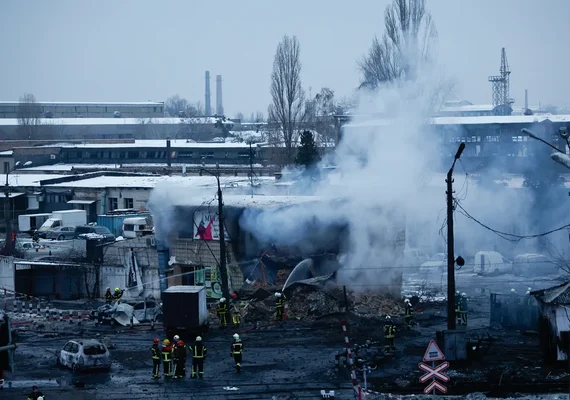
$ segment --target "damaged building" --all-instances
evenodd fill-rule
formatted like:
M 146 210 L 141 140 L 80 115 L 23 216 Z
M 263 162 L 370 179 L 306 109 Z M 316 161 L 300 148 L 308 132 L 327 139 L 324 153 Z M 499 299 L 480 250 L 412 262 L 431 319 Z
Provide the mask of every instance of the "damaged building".
M 346 205 L 343 199 L 326 199 L 314 197 L 254 196 L 224 196 L 223 211 L 229 286 L 235 290 L 256 282 L 266 286 L 283 286 L 289 276 L 287 284 L 320 276 L 329 276 L 334 279 L 341 276 L 348 280 L 358 278 L 349 274 L 344 276 L 342 267 L 351 263 L 347 257 L 353 247 L 361 245 L 375 247 L 375 257 L 367 266 L 376 274 L 381 273 L 383 280 L 390 283 L 379 289 L 400 295 L 400 289 L 392 282 L 401 282 L 401 269 L 405 236 L 405 222 L 403 216 L 392 213 L 392 224 L 400 229 L 380 225 L 376 232 L 356 231 L 359 227 L 352 225 L 341 210 Z M 169 245 L 163 250 L 168 260 L 166 271 L 168 286 L 182 284 L 208 286 L 208 297 L 221 297 L 221 281 L 219 277 L 219 224 L 217 202 L 206 198 L 180 200 L 171 213 L 159 213 L 150 206 L 154 214 L 157 234 L 169 237 L 164 242 Z M 288 225 L 273 224 L 268 216 L 275 217 L 281 215 Z M 303 210 L 296 221 L 286 216 L 294 209 Z M 330 216 L 339 210 L 336 216 L 326 218 L 319 216 L 318 210 L 326 209 Z M 364 271 L 354 272 L 363 275 Z
M 540 310 L 539 321 L 540 344 L 546 359 L 549 361 L 561 361 L 568 360 L 568 356 L 570 347 L 570 281 L 550 288 L 531 292 L 531 294 L 538 300 Z

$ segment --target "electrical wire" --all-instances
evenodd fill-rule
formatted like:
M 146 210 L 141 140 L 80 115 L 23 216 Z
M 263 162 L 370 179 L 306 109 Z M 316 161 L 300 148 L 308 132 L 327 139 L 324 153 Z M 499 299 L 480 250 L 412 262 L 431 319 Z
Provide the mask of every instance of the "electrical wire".
M 514 242 L 518 242 L 524 239 L 533 239 L 546 236 L 560 231 L 565 229 L 570 228 L 570 223 L 551 230 L 544 232 L 536 234 L 528 235 L 518 235 L 510 233 L 503 232 L 496 229 L 490 227 L 468 213 L 465 209 L 460 203 L 458 199 L 455 200 L 456 211 L 463 215 L 467 218 L 473 221 L 482 227 L 494 233 L 505 240 Z

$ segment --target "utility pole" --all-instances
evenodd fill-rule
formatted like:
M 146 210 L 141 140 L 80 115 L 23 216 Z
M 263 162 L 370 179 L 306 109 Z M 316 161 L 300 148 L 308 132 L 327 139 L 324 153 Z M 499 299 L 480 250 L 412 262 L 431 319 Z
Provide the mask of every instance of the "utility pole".
M 219 225 L 219 235 L 220 257 L 220 272 L 222 283 L 222 293 L 224 298 L 229 299 L 230 293 L 229 295 L 228 278 L 226 262 L 226 253 L 225 232 L 224 228 L 223 207 L 223 201 L 221 185 L 220 180 L 220 173 L 219 166 L 218 164 L 217 175 L 208 170 L 202 168 L 201 171 L 205 172 L 215 177 L 217 181 L 218 195 L 218 203 Z
M 254 194 L 253 181 L 253 159 L 252 146 L 252 142 L 253 141 L 249 140 L 249 151 L 250 171 L 250 178 L 251 194 L 252 199 Z
M 453 214 L 453 177 L 452 177 L 455 164 L 460 157 L 465 147 L 465 143 L 463 141 L 459 146 L 452 165 L 447 174 L 446 182 L 447 186 L 447 254 L 448 264 L 447 273 L 448 289 L 447 302 L 448 300 L 447 324 L 448 330 L 456 330 L 455 301 L 455 260 L 454 237 Z

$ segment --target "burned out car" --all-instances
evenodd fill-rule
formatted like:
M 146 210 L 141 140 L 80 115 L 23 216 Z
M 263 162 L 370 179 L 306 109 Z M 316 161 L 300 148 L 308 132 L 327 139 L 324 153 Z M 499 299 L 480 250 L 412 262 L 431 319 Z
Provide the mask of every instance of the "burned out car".
M 128 326 L 131 322 L 135 325 L 144 322 L 160 321 L 162 317 L 162 305 L 152 298 L 149 298 L 144 301 L 131 301 L 127 302 L 120 300 L 112 304 L 106 304 L 91 312 L 91 318 L 96 319 L 99 323 L 106 324 L 113 324 L 117 323 L 123 326 Z
M 64 367 L 70 368 L 73 372 L 77 372 L 86 370 L 99 369 L 109 370 L 111 367 L 111 356 L 109 351 L 105 344 L 97 340 L 69 340 L 62 349 L 57 357 L 57 365 Z

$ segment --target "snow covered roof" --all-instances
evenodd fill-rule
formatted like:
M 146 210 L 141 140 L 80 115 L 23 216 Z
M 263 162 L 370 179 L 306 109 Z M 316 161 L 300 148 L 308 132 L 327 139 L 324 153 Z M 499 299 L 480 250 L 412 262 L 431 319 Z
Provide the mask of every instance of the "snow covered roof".
M 8 181 L 9 185 L 13 187 L 40 187 L 40 181 L 49 179 L 60 178 L 66 175 L 44 174 L 30 174 L 26 173 L 22 174 L 18 173 L 10 173 Z
M 117 170 L 131 168 L 163 168 L 167 165 L 164 163 L 134 163 L 112 164 L 66 164 L 65 163 L 50 165 L 36 166 L 18 169 L 19 172 L 31 172 L 35 171 L 50 172 L 70 172 L 75 169 L 99 171 L 104 170 Z M 176 169 L 180 169 L 184 166 L 191 168 L 203 167 L 201 163 L 172 163 L 171 168 Z M 221 164 L 219 168 L 243 168 L 245 164 Z M 259 168 L 263 167 L 262 164 L 254 163 L 253 168 Z M 206 164 L 205 168 L 212 167 L 212 165 Z M 250 167 L 248 163 L 246 167 Z
M 164 105 L 164 102 L 150 102 L 152 101 L 144 102 L 82 102 L 55 102 L 43 101 L 39 101 L 35 103 L 43 106 L 56 106 L 60 105 L 64 106 L 75 105 L 79 106 L 84 105 L 89 105 L 93 106 L 97 105 L 101 106 L 126 105 L 132 105 L 136 106 L 145 105 L 155 106 Z M 18 105 L 22 102 L 18 101 L 0 101 L 0 105 Z
M 213 176 L 205 175 L 203 176 L 189 176 L 185 177 L 181 176 L 101 176 L 77 180 L 75 181 L 47 184 L 43 186 L 50 187 L 81 188 L 133 188 L 152 189 L 158 184 L 164 182 L 179 186 L 190 187 L 213 187 L 217 185 L 216 179 Z M 247 177 L 220 177 L 221 188 L 228 187 L 250 186 L 250 179 Z M 271 177 L 262 177 L 257 180 L 272 182 L 276 181 Z
M 546 289 L 530 292 L 539 301 L 543 303 L 549 304 L 562 305 L 566 305 L 570 304 L 570 282 L 565 282 L 563 284 Z
M 13 150 L 9 150 L 5 151 L 1 151 L 0 153 L 0 156 L 4 156 L 4 157 L 8 156 L 12 156 L 13 154 Z
M 164 117 L 160 118 L 42 118 L 38 120 L 40 125 L 52 125 L 56 126 L 61 125 L 78 125 L 82 126 L 87 125 L 91 126 L 104 125 L 128 125 L 157 124 L 161 125 L 172 124 L 214 124 L 219 120 L 224 124 L 234 124 L 230 120 L 223 121 L 219 118 L 211 117 L 180 118 Z M 0 126 L 16 126 L 19 124 L 17 118 L 0 119 Z
M 281 206 L 292 205 L 324 200 L 323 198 L 312 196 L 274 196 L 256 195 L 252 197 L 251 195 L 224 195 L 223 197 L 224 205 L 230 207 L 251 207 L 249 208 L 262 207 Z M 210 203 L 213 197 L 202 196 L 204 197 L 180 198 L 176 199 L 175 205 L 179 206 L 200 207 Z
M 99 149 L 108 148 L 162 148 L 166 149 L 166 140 L 135 140 L 133 141 L 126 141 L 122 143 L 83 143 L 79 144 L 75 143 L 65 143 L 65 142 L 43 146 L 44 147 L 78 148 L 95 148 Z M 171 139 L 171 148 L 200 148 L 204 149 L 227 148 L 249 148 L 249 145 L 245 143 L 231 143 L 209 142 L 202 142 L 198 143 L 193 141 L 188 141 L 185 139 Z
M 434 125 L 468 125 L 513 124 L 525 124 L 540 123 L 548 120 L 555 123 L 560 122 L 566 122 L 570 123 L 570 115 L 551 115 L 546 114 L 542 115 L 534 115 L 528 116 L 524 115 L 508 116 L 482 116 L 464 117 L 460 116 L 456 117 L 435 117 L 431 119 L 430 123 Z M 355 121 L 344 125 L 344 127 L 362 127 L 389 126 L 398 122 L 390 119 L 373 119 L 369 120 Z
M 450 105 L 452 104 L 442 107 L 441 111 L 448 112 L 468 112 L 487 111 L 491 111 L 494 109 L 493 105 L 475 105 L 471 104 L 461 105 Z

